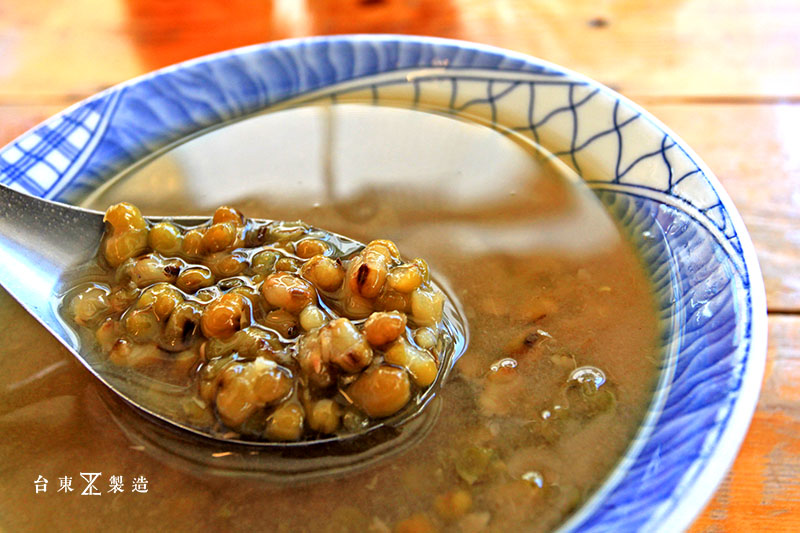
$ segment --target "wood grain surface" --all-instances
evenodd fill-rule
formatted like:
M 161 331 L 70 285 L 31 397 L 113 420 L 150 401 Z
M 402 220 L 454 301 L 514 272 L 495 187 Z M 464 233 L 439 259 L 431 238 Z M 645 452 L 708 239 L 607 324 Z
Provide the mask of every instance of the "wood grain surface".
M 0 146 L 69 104 L 111 85 L 174 62 L 233 47 L 290 37 L 342 33 L 408 33 L 463 39 L 500 46 L 540 57 L 586 74 L 638 101 L 685 139 L 715 172 L 739 208 L 755 243 L 766 283 L 770 320 L 768 365 L 760 402 L 749 432 L 733 468 L 702 516 L 694 524 L 692 532 L 800 531 L 800 149 L 800 2 L 794 0 L 623 0 L 616 1 L 512 0 L 171 0 L 0 0 Z

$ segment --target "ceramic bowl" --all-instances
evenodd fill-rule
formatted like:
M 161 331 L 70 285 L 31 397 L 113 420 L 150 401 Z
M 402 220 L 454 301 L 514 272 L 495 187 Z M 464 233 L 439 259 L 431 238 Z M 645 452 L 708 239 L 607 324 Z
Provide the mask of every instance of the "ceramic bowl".
M 536 58 L 471 43 L 427 38 L 390 36 L 341 36 L 286 41 L 233 50 L 169 67 L 112 88 L 67 109 L 28 132 L 0 151 L 0 182 L 33 195 L 68 202 L 78 202 L 121 171 L 150 155 L 212 127 L 277 106 L 358 97 L 379 103 L 386 99 L 409 106 L 442 105 L 452 114 L 467 113 L 481 117 L 489 126 L 531 138 L 574 170 L 592 188 L 640 249 L 655 285 L 662 319 L 669 324 L 663 339 L 664 362 L 658 386 L 643 425 L 621 461 L 594 495 L 562 527 L 562 531 L 673 531 L 687 526 L 703 507 L 735 457 L 754 410 L 765 363 L 766 314 L 763 284 L 752 244 L 738 213 L 710 170 L 677 136 L 636 104 L 592 80 Z

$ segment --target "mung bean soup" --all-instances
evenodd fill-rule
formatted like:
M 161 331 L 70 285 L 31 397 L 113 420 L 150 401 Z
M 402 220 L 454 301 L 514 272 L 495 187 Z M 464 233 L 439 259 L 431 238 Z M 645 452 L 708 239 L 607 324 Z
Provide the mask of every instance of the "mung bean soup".
M 637 251 L 581 180 L 537 147 L 483 125 L 427 111 L 341 103 L 323 108 L 311 106 L 266 114 L 210 131 L 146 161 L 87 198 L 87 206 L 103 209 L 125 199 L 139 206 L 145 215 L 210 213 L 218 204 L 230 205 L 252 217 L 305 222 L 367 243 L 380 237 L 394 241 L 406 257 L 425 257 L 433 278 L 459 301 L 469 327 L 469 345 L 440 394 L 441 413 L 427 437 L 410 450 L 359 472 L 300 486 L 277 486 L 246 478 L 187 473 L 168 460 L 150 457 L 146 445 L 129 441 L 113 422 L 95 393 L 92 378 L 5 294 L 0 309 L 0 336 L 7 356 L 0 361 L 2 381 L 19 394 L 4 394 L 0 428 L 7 437 L 0 445 L 4 458 L 2 525 L 11 529 L 42 529 L 51 512 L 69 512 L 76 528 L 93 529 L 125 516 L 136 516 L 135 528 L 190 528 L 201 520 L 208 530 L 459 532 L 548 531 L 558 526 L 603 482 L 630 444 L 651 401 L 660 362 L 660 328 L 652 288 Z M 150 483 L 148 494 L 128 493 L 89 498 L 55 492 L 56 478 L 87 472 L 146 476 Z M 37 498 L 31 485 L 40 473 L 52 481 L 46 498 Z M 28 509 L 23 518 L 9 509 Z
M 107 226 L 97 259 L 71 275 L 61 312 L 80 336 L 87 360 L 105 377 L 109 368 L 115 368 L 113 383 L 137 381 L 145 391 L 133 392 L 136 403 L 177 423 L 221 438 L 278 441 L 317 441 L 332 436 L 353 436 L 375 427 L 375 422 L 414 406 L 437 379 L 441 369 L 452 367 L 453 345 L 464 346 L 460 329 L 445 327 L 445 317 L 457 313 L 445 300 L 445 294 L 431 282 L 427 263 L 419 257 L 404 262 L 394 242 L 378 239 L 363 245 L 299 222 L 253 221 L 231 207 L 219 207 L 209 222 L 187 226 L 168 220 L 153 223 L 146 221 L 137 207 L 123 202 L 107 208 L 104 218 Z M 171 394 L 157 393 L 161 381 L 173 385 Z

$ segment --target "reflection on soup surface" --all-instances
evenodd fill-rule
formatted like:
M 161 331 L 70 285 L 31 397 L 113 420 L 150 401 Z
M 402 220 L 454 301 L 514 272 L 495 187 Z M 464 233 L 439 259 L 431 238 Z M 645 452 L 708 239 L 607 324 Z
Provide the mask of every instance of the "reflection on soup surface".
M 660 360 L 660 327 L 653 292 L 639 257 L 595 196 L 558 162 L 510 134 L 432 112 L 352 104 L 305 107 L 261 115 L 205 133 L 148 160 L 96 191 L 85 203 L 100 210 L 122 199 L 139 205 L 146 215 L 210 214 L 216 205 L 229 204 L 258 219 L 297 220 L 359 240 L 390 239 L 409 257 L 425 257 L 434 279 L 459 301 L 469 327 L 469 345 L 440 394 L 441 412 L 427 437 L 405 453 L 335 479 L 282 487 L 252 477 L 212 475 L 149 451 L 148 443 L 134 440 L 113 421 L 92 377 L 4 293 L 0 297 L 0 391 L 1 526 L 10 530 L 43 530 L 55 514 L 69 516 L 73 530 L 189 529 L 200 523 L 209 531 L 526 531 L 547 531 L 557 526 L 605 480 L 630 443 L 651 400 Z M 98 497 L 80 496 L 86 484 L 80 473 L 97 473 Z M 123 476 L 124 492 L 111 492 L 110 476 Z M 41 475 L 49 480 L 46 493 L 35 493 L 34 482 Z M 134 478 L 148 479 L 147 493 L 133 492 Z M 72 478 L 73 492 L 58 491 L 65 477 Z

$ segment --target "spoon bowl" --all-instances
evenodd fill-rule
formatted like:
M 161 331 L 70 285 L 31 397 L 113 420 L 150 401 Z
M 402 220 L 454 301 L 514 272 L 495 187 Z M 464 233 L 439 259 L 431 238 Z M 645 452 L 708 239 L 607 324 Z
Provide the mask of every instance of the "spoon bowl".
M 190 433 L 196 438 L 207 439 L 221 446 L 243 446 L 249 449 L 275 450 L 285 454 L 291 450 L 303 453 L 314 447 L 317 456 L 358 454 L 397 438 L 408 423 L 422 415 L 441 387 L 466 346 L 466 330 L 460 313 L 451 297 L 447 298 L 443 322 L 451 342 L 446 341 L 435 382 L 394 415 L 375 421 L 361 431 L 344 435 L 292 442 L 277 442 L 226 438 L 176 420 L 156 401 L 147 401 L 139 392 L 143 386 L 152 385 L 152 380 L 141 380 L 93 356 L 60 314 L 58 304 L 65 291 L 65 280 L 70 274 L 96 257 L 98 246 L 105 231 L 104 213 L 32 197 L 0 184 L 0 284 L 114 394 L 148 418 L 172 429 Z M 169 218 L 178 224 L 191 226 L 207 221 L 208 216 Z M 343 236 L 335 235 L 343 244 L 354 251 L 363 248 L 363 244 Z M 163 398 L 174 393 L 172 385 L 157 383 Z M 410 433 L 419 434 L 418 427 L 430 427 L 429 421 L 417 425 Z M 147 217 L 152 222 L 165 217 Z M 301 468 L 306 473 L 312 470 L 306 465 Z

